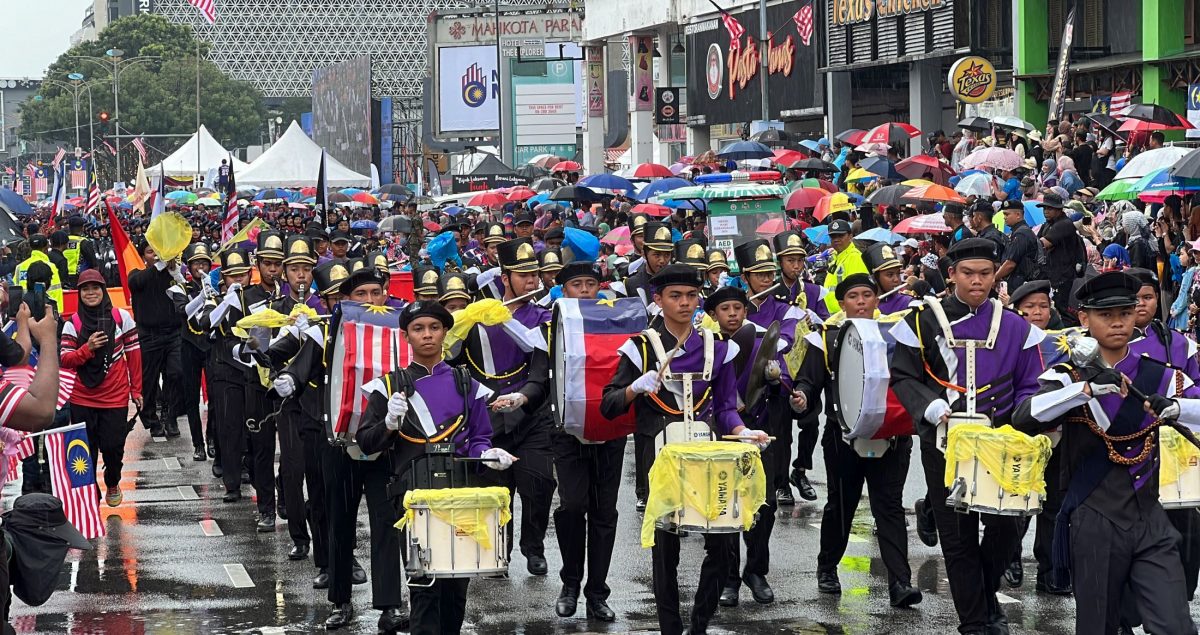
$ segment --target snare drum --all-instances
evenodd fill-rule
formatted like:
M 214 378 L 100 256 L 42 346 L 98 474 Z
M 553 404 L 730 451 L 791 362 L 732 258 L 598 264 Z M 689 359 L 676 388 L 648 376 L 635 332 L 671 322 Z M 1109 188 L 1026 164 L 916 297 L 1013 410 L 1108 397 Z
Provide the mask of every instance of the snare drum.
M 947 455 L 947 476 L 952 476 L 949 495 L 945 503 L 961 513 L 975 512 L 1011 516 L 1027 516 L 1039 513 L 1042 508 L 1044 496 L 1032 490 L 1025 494 L 1015 494 L 1005 489 L 985 464 L 984 451 L 999 452 L 999 467 L 1016 480 L 1027 478 L 1043 479 L 1043 474 L 1027 475 L 1031 471 L 1044 470 L 1049 448 L 1047 440 L 1045 456 L 1039 459 L 1025 447 L 1011 447 L 1007 444 L 997 443 L 995 437 L 1001 433 L 993 429 L 981 430 L 973 426 L 954 431 L 954 452 Z
M 654 438 L 654 448 L 656 456 L 667 444 L 678 443 L 688 443 L 710 441 L 714 441 L 714 435 L 708 424 L 702 421 L 692 421 L 669 422 Z
M 990 418 L 983 414 L 977 413 L 971 414 L 963 412 L 951 413 L 946 424 L 939 423 L 936 427 L 936 447 L 944 453 L 946 452 L 948 441 L 949 430 L 961 424 L 978 424 L 986 426 L 990 426 L 991 422 Z
M 687 451 L 686 444 L 668 446 L 667 452 L 683 449 L 674 457 L 678 466 L 678 480 L 673 484 L 679 488 L 676 497 L 683 503 L 679 509 L 659 521 L 659 527 L 670 530 L 683 530 L 701 533 L 735 533 L 743 531 L 747 513 L 754 515 L 756 508 L 746 509 L 741 499 L 742 480 L 751 477 L 747 472 L 746 456 L 749 446 L 738 442 L 712 442 L 708 446 L 725 446 L 706 452 Z
M 1160 449 L 1161 453 L 1160 472 L 1160 501 L 1164 509 L 1175 509 L 1200 507 L 1200 451 L 1173 429 L 1163 426 L 1160 430 Z
M 865 319 L 847 319 L 840 327 L 837 352 L 831 367 L 836 398 L 834 408 L 845 440 L 855 447 L 861 457 L 881 457 L 887 445 L 866 443 L 857 445 L 855 441 L 884 440 L 898 436 L 911 435 L 915 432 L 911 418 L 889 386 L 890 378 L 889 342 L 876 321 Z
M 407 530 L 408 559 L 405 570 L 411 580 L 419 578 L 465 578 L 481 576 L 502 576 L 507 574 L 507 535 L 503 528 L 510 519 L 508 491 L 500 487 L 411 490 L 404 496 L 405 515 L 401 522 Z

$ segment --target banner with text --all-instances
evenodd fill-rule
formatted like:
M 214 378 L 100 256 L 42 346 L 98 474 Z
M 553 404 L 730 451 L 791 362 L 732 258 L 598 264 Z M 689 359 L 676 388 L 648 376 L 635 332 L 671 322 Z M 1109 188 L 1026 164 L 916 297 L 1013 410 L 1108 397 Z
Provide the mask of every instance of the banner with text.
M 500 128 L 500 114 L 499 103 L 500 85 L 495 46 L 456 46 L 437 48 L 437 64 L 438 124 L 436 129 L 440 132 L 494 132 Z

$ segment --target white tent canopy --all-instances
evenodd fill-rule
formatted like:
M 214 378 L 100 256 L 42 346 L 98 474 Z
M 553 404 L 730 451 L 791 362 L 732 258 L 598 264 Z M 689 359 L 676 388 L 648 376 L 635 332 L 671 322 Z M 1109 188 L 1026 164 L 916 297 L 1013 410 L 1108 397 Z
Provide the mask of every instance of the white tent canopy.
M 298 123 L 293 121 L 285 133 L 244 171 L 234 174 L 238 185 L 253 185 L 265 188 L 272 187 L 294 188 L 316 185 L 322 149 L 306 135 Z M 327 156 L 327 186 L 332 187 L 366 187 L 370 185 L 371 177 L 356 173 L 331 156 Z
M 165 171 L 167 176 L 191 176 L 197 174 L 204 176 L 211 170 L 218 168 L 222 160 L 231 159 L 229 152 L 214 139 L 205 126 L 201 125 L 198 131 L 189 138 L 184 144 L 161 163 L 146 169 L 147 175 L 152 177 L 159 176 Z M 249 165 L 236 158 L 232 158 L 233 169 L 238 173 L 249 169 Z

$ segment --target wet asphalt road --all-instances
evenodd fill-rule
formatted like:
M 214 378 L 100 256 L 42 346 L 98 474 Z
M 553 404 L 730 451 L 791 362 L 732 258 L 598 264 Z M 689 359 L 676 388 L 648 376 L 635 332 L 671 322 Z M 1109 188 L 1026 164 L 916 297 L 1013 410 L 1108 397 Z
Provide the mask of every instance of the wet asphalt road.
M 235 505 L 221 503 L 222 486 L 210 474 L 211 462 L 193 463 L 185 425 L 183 438 L 154 442 L 141 427 L 130 436 L 122 485 L 126 501 L 117 509 L 104 508 L 108 534 L 92 553 L 70 552 L 55 594 L 43 607 L 27 607 L 14 598 L 12 622 L 18 633 L 188 634 L 193 633 L 320 633 L 329 608 L 324 591 L 312 590 L 313 563 L 287 561 L 290 542 L 282 520 L 274 534 L 256 534 L 254 506 L 248 496 Z M 871 519 L 864 496 L 847 553 L 839 569 L 844 594 L 834 598 L 817 593 L 815 575 L 825 471 L 820 467 L 811 474 L 821 499 L 781 510 L 772 541 L 772 582 L 777 600 L 773 605 L 756 605 L 743 587 L 740 607 L 719 609 L 711 633 L 908 634 L 954 633 L 957 624 L 938 549 L 921 544 L 910 526 L 910 557 L 916 585 L 926 594 L 915 610 L 893 610 L 888 604 L 886 576 L 871 530 Z M 559 589 L 557 545 L 552 522 L 545 546 L 552 573 L 544 578 L 527 575 L 525 559 L 514 551 L 509 580 L 474 580 L 470 586 L 466 633 L 646 633 L 658 631 L 650 585 L 650 553 L 638 545 L 639 518 L 634 512 L 632 457 L 628 456 L 622 484 L 617 545 L 609 581 L 613 591 L 609 601 L 619 618 L 613 625 L 586 621 L 581 603 L 577 617 L 560 621 L 552 608 Z M 1025 541 L 1026 585 L 1019 589 L 1006 589 L 1002 600 L 1014 633 L 1066 634 L 1073 632 L 1074 601 L 1033 592 L 1032 530 Z M 694 535 L 684 541 L 680 577 L 686 615 L 703 554 L 701 537 Z M 370 584 L 353 587 L 358 623 L 340 633 L 374 633 L 378 612 L 370 609 Z M 904 493 L 911 527 L 911 503 L 925 491 L 915 456 Z M 365 500 L 360 509 L 358 557 L 369 567 Z M 5 501 L 11 501 L 20 490 L 15 482 L 5 489 Z

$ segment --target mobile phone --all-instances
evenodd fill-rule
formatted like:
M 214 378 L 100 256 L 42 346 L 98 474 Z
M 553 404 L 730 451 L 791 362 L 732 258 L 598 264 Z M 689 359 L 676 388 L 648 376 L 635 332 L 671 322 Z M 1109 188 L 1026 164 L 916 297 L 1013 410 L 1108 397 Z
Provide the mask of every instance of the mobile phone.
M 29 307 L 31 316 L 34 320 L 41 320 L 45 314 L 45 284 L 40 282 L 35 284 L 33 291 L 25 294 L 24 301 Z

